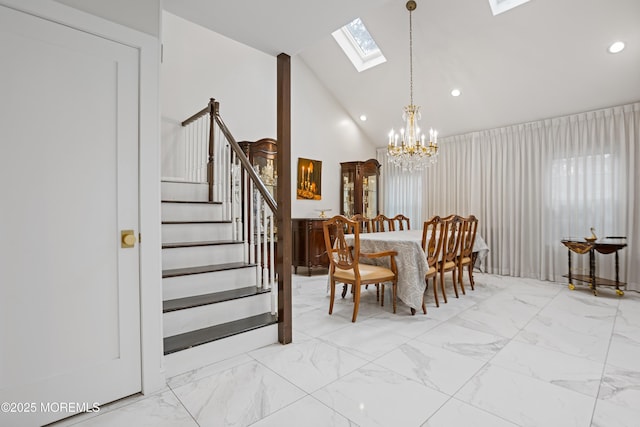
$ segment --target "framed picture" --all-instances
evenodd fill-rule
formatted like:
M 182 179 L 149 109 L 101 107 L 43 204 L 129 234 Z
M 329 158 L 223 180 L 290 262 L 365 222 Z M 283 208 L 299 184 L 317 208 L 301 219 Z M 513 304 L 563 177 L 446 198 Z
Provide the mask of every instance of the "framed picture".
M 316 200 L 321 200 L 321 174 L 322 162 L 317 160 L 313 160 L 302 158 L 298 158 L 297 175 L 297 199 Z

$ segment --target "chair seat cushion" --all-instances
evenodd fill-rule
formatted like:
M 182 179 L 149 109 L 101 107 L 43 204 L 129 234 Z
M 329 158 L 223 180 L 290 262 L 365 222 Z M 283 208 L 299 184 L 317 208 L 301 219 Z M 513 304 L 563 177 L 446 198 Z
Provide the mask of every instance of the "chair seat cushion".
M 463 265 L 471 263 L 471 261 L 472 261 L 470 257 L 463 257 L 461 261 L 461 262 Z
M 454 269 L 456 267 L 456 263 L 452 261 L 447 261 L 449 262 L 445 262 L 444 266 L 444 270 L 447 271 Z M 440 269 L 442 266 L 440 262 L 440 264 Z
M 437 270 L 436 267 L 432 266 L 430 266 L 426 274 L 425 275 L 426 278 L 428 278 L 432 277 L 437 274 Z
M 360 279 L 364 282 L 389 281 L 394 279 L 394 274 L 389 268 L 366 264 L 359 264 Z M 333 275 L 336 280 L 345 280 L 351 282 L 355 281 L 355 274 L 353 269 L 347 270 L 343 270 L 336 268 Z

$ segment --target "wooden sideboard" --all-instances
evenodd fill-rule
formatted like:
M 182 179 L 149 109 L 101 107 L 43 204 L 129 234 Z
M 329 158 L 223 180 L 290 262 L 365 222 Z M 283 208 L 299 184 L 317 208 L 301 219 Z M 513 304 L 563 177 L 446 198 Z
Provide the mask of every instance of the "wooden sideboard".
M 298 267 L 307 267 L 309 277 L 313 267 L 317 267 L 328 268 L 329 262 L 326 252 L 323 229 L 323 218 L 292 218 L 292 233 L 293 247 L 292 262 L 296 275 Z

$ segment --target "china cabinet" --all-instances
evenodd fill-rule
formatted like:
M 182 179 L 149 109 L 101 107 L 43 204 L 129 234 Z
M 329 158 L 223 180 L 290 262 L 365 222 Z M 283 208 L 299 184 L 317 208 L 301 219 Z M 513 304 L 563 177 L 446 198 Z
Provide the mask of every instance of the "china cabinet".
M 276 198 L 277 175 L 276 168 L 277 144 L 275 140 L 269 138 L 265 138 L 257 141 L 245 141 L 239 142 L 240 147 L 243 149 L 249 161 L 254 167 L 256 171 L 273 197 Z
M 350 217 L 356 214 L 361 214 L 368 218 L 373 218 L 379 214 L 379 181 L 380 165 L 378 161 L 374 159 L 370 159 L 366 161 L 361 161 L 345 162 L 341 163 L 341 200 L 340 204 L 341 208 L 341 214 Z
M 277 153 L 277 144 L 276 140 L 268 138 L 264 138 L 256 141 L 242 141 L 238 143 L 242 149 L 258 175 L 271 195 L 276 199 L 277 179 L 276 161 Z M 257 260 L 259 259 L 262 267 L 269 264 L 268 261 L 271 257 L 271 239 L 274 239 L 273 245 L 274 251 L 277 251 L 277 229 L 274 223 L 274 234 L 272 237 L 269 232 L 269 225 L 265 228 L 261 220 L 249 225 L 253 231 L 252 242 L 259 242 L 252 257 Z M 252 218 L 261 218 L 256 211 L 257 207 L 256 202 L 257 193 L 249 199 L 249 211 L 254 210 Z M 246 191 L 250 191 L 250 184 L 248 180 L 242 184 Z M 275 252 L 273 256 L 275 260 Z

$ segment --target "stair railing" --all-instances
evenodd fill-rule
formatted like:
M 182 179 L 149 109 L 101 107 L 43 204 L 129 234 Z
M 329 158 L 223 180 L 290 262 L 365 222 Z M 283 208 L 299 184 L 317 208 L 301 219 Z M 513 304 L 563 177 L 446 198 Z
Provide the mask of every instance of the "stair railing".
M 275 259 L 275 231 L 277 203 L 220 116 L 218 102 L 211 98 L 207 107 L 182 122 L 184 129 L 186 169 L 185 178 L 194 181 L 201 181 L 204 176 L 203 170 L 206 170 L 206 181 L 208 185 L 208 198 L 210 202 L 221 201 L 223 204 L 224 218 L 233 222 L 232 233 L 232 240 L 242 240 L 245 245 L 245 261 L 258 265 L 256 281 L 258 287 L 272 290 L 272 313 L 277 313 L 277 283 Z

